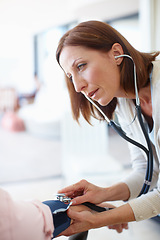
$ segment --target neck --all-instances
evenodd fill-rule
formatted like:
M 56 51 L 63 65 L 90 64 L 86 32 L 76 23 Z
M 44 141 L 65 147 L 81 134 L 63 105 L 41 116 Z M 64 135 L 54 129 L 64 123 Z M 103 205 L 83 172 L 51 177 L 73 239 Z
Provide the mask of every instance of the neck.
M 148 86 L 144 88 L 139 91 L 139 95 L 141 108 L 146 115 L 150 117 L 152 117 L 152 105 L 151 96 L 151 92 L 150 85 L 148 85 Z
M 142 111 L 142 113 L 144 116 L 149 126 L 150 130 L 151 131 L 153 127 L 152 109 L 152 105 L 151 94 L 150 83 L 149 86 L 148 86 L 144 88 L 139 91 L 140 103 Z

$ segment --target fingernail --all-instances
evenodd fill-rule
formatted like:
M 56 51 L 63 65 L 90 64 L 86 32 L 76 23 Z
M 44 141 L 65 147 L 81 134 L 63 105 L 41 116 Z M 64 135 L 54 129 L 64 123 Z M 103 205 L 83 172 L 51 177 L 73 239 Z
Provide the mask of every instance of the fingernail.
M 72 204 L 76 204 L 76 200 L 72 200 L 72 202 L 71 200 Z

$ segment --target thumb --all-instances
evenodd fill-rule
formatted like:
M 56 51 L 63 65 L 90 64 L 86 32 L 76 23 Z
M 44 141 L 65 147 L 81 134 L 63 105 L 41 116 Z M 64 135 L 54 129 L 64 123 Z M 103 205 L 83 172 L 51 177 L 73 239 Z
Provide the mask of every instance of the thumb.
M 83 203 L 89 201 L 87 195 L 84 195 L 76 197 L 71 200 L 73 206 L 74 205 L 78 205 Z
M 81 213 L 70 209 L 68 209 L 67 212 L 68 217 L 70 217 L 72 219 L 76 220 L 80 220 L 81 218 Z

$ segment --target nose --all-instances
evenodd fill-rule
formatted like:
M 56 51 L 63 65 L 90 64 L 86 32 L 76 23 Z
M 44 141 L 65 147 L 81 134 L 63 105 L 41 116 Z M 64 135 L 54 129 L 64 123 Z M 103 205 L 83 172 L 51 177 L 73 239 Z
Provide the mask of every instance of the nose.
M 84 91 L 87 86 L 87 82 L 83 79 L 79 77 L 77 79 L 77 77 L 73 79 L 73 84 L 76 92 L 80 92 Z

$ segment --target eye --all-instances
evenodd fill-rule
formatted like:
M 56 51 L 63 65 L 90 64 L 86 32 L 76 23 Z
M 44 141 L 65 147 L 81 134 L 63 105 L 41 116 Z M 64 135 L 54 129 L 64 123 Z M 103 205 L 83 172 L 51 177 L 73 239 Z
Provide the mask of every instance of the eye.
M 73 79 L 71 74 L 66 74 L 67 78 L 72 82 L 73 82 Z
M 77 67 L 78 70 L 82 70 L 83 68 L 86 64 L 87 63 L 80 63 L 82 64 L 78 64 Z
M 68 75 L 70 76 L 67 76 L 70 81 L 73 82 L 73 80 L 72 75 Z
M 69 78 L 72 83 L 73 81 L 73 79 L 71 75 Z

